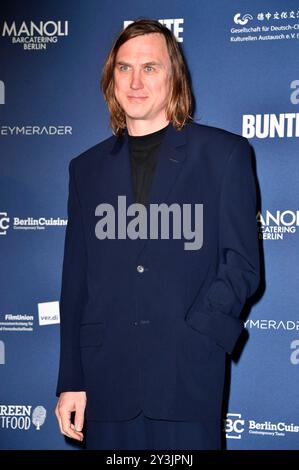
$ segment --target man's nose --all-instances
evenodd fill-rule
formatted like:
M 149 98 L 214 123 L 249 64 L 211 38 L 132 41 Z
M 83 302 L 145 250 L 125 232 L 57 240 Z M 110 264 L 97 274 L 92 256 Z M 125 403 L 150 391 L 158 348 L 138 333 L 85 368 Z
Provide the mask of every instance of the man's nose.
M 143 85 L 140 73 L 140 71 L 135 71 L 137 70 L 133 71 L 131 79 L 131 88 L 134 89 L 138 89 L 143 88 Z

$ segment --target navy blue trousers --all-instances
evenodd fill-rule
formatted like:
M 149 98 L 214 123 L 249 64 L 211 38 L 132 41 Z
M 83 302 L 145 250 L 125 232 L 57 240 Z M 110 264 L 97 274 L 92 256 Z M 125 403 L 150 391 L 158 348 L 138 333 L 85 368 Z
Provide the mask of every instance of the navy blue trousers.
M 111 422 L 87 421 L 86 426 L 86 448 L 89 450 L 220 450 L 221 446 L 221 432 L 220 423 L 203 422 L 195 421 L 181 421 L 159 420 L 147 417 L 141 412 L 137 417 L 125 421 Z

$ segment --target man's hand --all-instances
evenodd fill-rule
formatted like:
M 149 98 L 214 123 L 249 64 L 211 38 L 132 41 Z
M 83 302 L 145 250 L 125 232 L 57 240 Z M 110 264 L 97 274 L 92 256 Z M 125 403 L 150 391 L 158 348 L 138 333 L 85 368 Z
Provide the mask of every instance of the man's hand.
M 65 392 L 61 393 L 55 409 L 55 413 L 58 420 L 59 425 L 61 433 L 71 438 L 81 441 L 83 440 L 83 435 L 82 430 L 84 422 L 84 414 L 86 403 L 86 392 L 82 391 L 77 392 Z M 75 412 L 75 421 L 73 425 L 71 422 L 71 412 Z

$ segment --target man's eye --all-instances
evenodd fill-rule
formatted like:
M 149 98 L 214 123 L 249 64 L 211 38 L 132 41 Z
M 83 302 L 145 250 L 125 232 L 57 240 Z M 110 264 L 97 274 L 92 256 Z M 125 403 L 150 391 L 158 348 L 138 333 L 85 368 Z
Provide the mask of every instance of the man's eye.
M 154 71 L 154 67 L 150 66 L 146 66 L 145 69 L 147 72 L 151 72 Z
M 121 71 L 127 71 L 129 67 L 126 65 L 122 65 L 119 67 Z

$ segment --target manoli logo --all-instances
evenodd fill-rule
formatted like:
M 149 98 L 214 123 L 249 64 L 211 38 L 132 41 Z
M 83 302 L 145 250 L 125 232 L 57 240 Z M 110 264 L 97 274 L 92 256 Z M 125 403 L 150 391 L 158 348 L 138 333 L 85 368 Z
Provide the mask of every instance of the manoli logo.
M 49 20 L 47 21 L 41 21 L 37 22 L 29 21 L 18 22 L 14 21 L 10 22 L 4 21 L 2 25 L 2 37 L 7 37 L 11 38 L 11 44 L 22 44 L 24 50 L 46 49 L 48 44 L 58 42 L 58 38 L 69 36 L 69 21 L 57 21 Z
M 299 210 L 292 210 L 288 209 L 286 210 L 277 210 L 272 212 L 267 209 L 264 213 L 258 212 L 257 216 L 257 220 L 260 224 L 259 231 L 259 238 L 270 240 L 280 240 L 284 239 L 284 234 L 295 234 L 299 225 Z
M 27 23 L 24 21 L 18 25 L 15 21 L 9 23 L 5 21 L 2 28 L 2 36 L 32 36 L 68 36 L 68 21 L 40 21 L 37 23 L 31 21 Z

